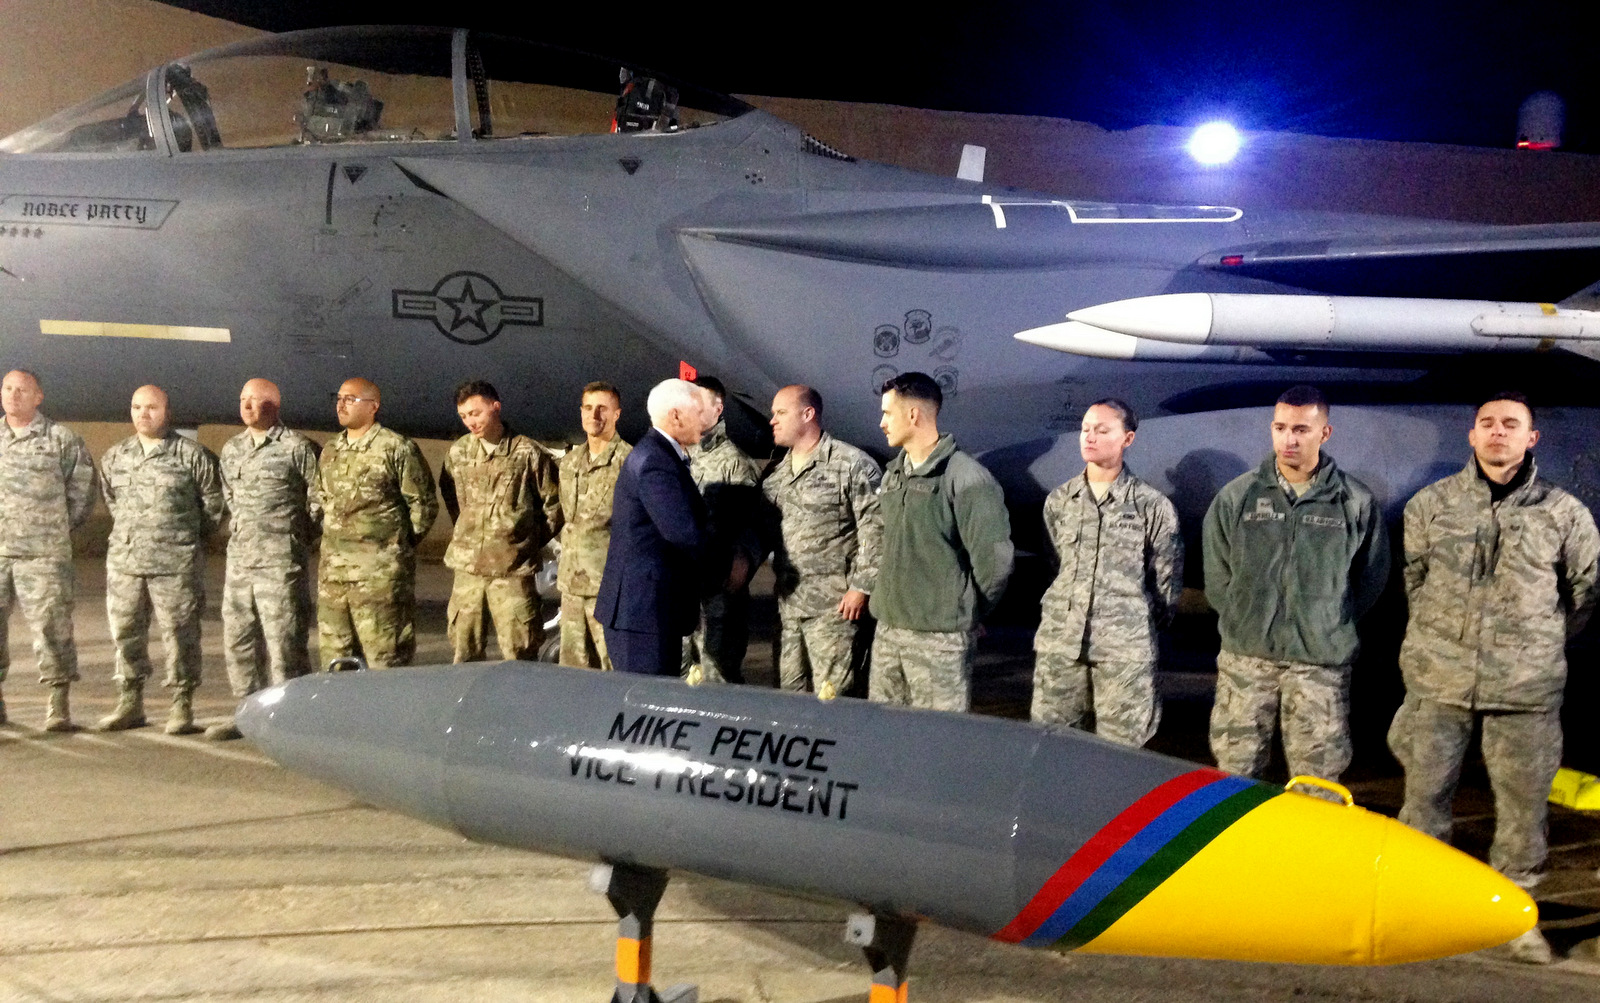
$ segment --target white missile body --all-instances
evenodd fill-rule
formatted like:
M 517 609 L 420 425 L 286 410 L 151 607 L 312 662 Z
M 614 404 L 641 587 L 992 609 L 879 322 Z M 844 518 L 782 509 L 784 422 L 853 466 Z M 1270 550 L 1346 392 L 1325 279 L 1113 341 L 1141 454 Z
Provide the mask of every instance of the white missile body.
M 1166 361 L 1267 364 L 1275 361 L 1270 355 L 1252 347 L 1177 343 L 1137 337 L 1075 321 L 1066 321 L 1016 333 L 1013 338 L 1026 343 L 1082 356 L 1118 360 Z
M 1600 312 L 1564 309 L 1548 304 L 1464 300 L 1260 294 L 1180 293 L 1121 300 L 1069 312 L 1067 320 L 1129 337 L 1190 346 L 1233 346 L 1259 349 L 1418 352 L 1501 351 L 1520 352 L 1546 349 L 1558 341 L 1600 341 Z M 1136 348 L 1123 358 L 1155 358 Z M 1018 335 L 1020 340 L 1046 343 Z

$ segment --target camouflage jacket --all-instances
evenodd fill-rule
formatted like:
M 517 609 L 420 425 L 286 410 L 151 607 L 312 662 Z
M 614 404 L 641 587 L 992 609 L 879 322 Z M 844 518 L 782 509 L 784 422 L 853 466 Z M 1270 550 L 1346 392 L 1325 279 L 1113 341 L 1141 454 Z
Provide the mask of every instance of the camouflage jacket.
M 881 624 L 904 629 L 935 632 L 969 631 L 1000 601 L 1014 566 L 1014 551 L 1003 490 L 992 474 L 972 457 L 958 449 L 951 435 L 942 435 L 921 468 L 913 469 L 903 449 L 885 468 L 880 495 L 884 537 L 880 569 L 869 608 Z
M 322 515 L 318 469 L 318 448 L 310 439 L 276 424 L 258 446 L 248 429 L 230 438 L 219 455 L 230 518 L 230 533 L 226 560 L 229 568 L 277 568 L 303 571 L 309 566 L 310 552 L 317 535 Z
M 485 454 L 481 440 L 468 433 L 451 446 L 444 463 L 439 484 L 441 498 L 455 525 L 445 557 L 447 567 L 485 577 L 528 576 L 538 571 L 540 549 L 551 540 L 560 519 L 560 501 L 555 463 L 545 449 L 527 436 L 517 435 L 507 428 L 493 455 Z
M 581 442 L 568 449 L 558 462 L 560 511 L 558 523 L 561 547 L 558 572 L 558 588 L 565 595 L 597 597 L 609 546 L 614 488 L 623 463 L 634 447 L 615 435 L 598 456 L 591 457 L 586 442 Z
M 324 511 L 322 552 L 319 573 L 327 581 L 394 580 L 414 577 L 416 543 L 428 533 L 439 511 L 433 476 L 416 443 L 376 423 L 361 438 L 352 441 L 344 431 L 326 443 L 319 462 L 319 482 Z
M 690 474 L 706 502 L 715 559 L 725 563 L 735 550 L 744 552 L 753 569 L 765 555 L 758 533 L 762 501 L 759 468 L 728 436 L 725 421 L 718 421 L 702 438 L 699 443 L 687 449 Z
M 169 430 L 156 448 L 146 455 L 138 435 L 130 436 L 110 448 L 101 459 L 101 489 L 114 520 L 107 551 L 107 569 L 128 575 L 184 574 L 196 570 L 202 554 L 204 540 L 219 529 L 227 509 L 217 456 L 197 442 Z
M 1376 604 L 1387 582 L 1390 564 L 1388 538 L 1381 511 L 1370 490 L 1325 454 L 1304 496 L 1293 497 L 1280 485 L 1275 456 L 1269 454 L 1257 469 L 1231 480 L 1214 498 L 1204 519 L 1202 543 L 1206 599 L 1218 613 L 1222 647 L 1233 654 L 1327 666 L 1349 666 L 1360 649 L 1356 623 Z
M 871 593 L 877 574 L 882 537 L 882 524 L 877 493 L 882 477 L 877 463 L 864 452 L 825 433 L 797 474 L 786 459 L 778 464 L 763 481 L 763 489 L 777 524 L 770 536 L 780 615 L 787 619 L 823 616 L 834 613 L 847 589 Z
M 95 468 L 83 439 L 76 432 L 37 413 L 21 436 L 14 436 L 8 426 L 0 429 L 0 545 L 0 556 L 20 558 L 52 557 L 64 560 L 71 558 L 70 531 L 88 518 L 96 498 Z
M 1496 504 L 1474 457 L 1462 471 L 1421 489 L 1404 509 L 1404 577 L 1411 611 L 1399 661 L 1409 693 L 1459 707 L 1486 710 L 1553 710 L 1560 707 L 1566 678 L 1565 643 L 1588 620 L 1596 601 L 1600 539 L 1592 513 L 1575 497 L 1539 478 L 1530 453 L 1527 480 Z
M 1090 660 L 1155 662 L 1157 631 L 1171 622 L 1182 587 L 1183 546 L 1175 507 L 1165 495 L 1136 477 L 1125 466 L 1098 502 L 1083 473 L 1052 490 L 1045 503 L 1044 520 L 1059 571 L 1043 598 L 1041 623 L 1035 638 L 1036 651 L 1080 655 L 1087 637 Z

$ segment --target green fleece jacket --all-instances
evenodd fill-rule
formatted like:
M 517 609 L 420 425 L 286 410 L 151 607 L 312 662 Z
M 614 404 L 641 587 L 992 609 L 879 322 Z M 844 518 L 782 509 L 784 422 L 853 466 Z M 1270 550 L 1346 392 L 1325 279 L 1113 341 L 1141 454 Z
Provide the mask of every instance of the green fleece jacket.
M 871 613 L 886 626 L 913 630 L 947 632 L 971 630 L 999 599 L 1011 574 L 1014 556 L 1003 492 L 995 478 L 973 458 L 958 450 L 951 436 L 943 435 L 922 467 L 914 472 L 904 451 L 888 463 L 879 495 L 883 529 L 881 564 L 870 603 Z
M 1331 457 L 1324 456 L 1307 492 L 1292 500 L 1279 482 L 1273 455 L 1253 471 L 1240 476 L 1223 487 L 1211 504 L 1202 527 L 1206 598 L 1217 611 L 1223 649 L 1236 654 L 1328 666 L 1348 665 L 1360 649 L 1355 623 L 1373 607 L 1387 582 L 1391 555 L 1381 511 L 1367 486 L 1339 469 Z

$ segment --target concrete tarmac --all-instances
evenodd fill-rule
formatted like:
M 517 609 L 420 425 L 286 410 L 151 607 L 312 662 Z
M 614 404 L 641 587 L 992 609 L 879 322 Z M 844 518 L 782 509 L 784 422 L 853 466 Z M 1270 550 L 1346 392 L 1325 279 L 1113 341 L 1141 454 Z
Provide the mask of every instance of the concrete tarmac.
M 40 733 L 45 693 L 34 681 L 26 625 L 12 617 L 13 670 L 4 691 L 12 723 L 0 728 L 0 1001 L 602 1001 L 611 995 L 614 918 L 604 899 L 587 890 L 588 863 L 475 845 L 278 769 L 243 741 L 224 743 L 164 736 L 157 726 L 115 735 Z M 1567 956 L 1541 969 L 1513 963 L 1497 952 L 1385 969 L 1351 969 L 1047 954 L 925 926 L 912 957 L 911 998 L 934 1001 L 1158 1000 L 1162 1003 L 1226 1000 L 1497 1001 L 1594 1000 L 1600 992 L 1600 960 L 1594 950 L 1600 915 L 1600 820 L 1557 809 L 1552 818 L 1552 875 L 1539 895 L 1551 941 Z M 841 941 L 849 904 L 815 901 L 687 875 L 674 875 L 656 922 L 656 983 L 697 982 L 701 1000 L 725 1003 L 864 1000 L 869 975 L 858 951 Z M 97 561 L 84 560 L 76 621 L 84 680 L 73 689 L 74 718 L 86 724 L 112 707 L 111 658 Z M 419 581 L 420 660 L 448 661 L 442 616 L 450 579 L 442 568 L 428 566 Z M 223 678 L 215 606 L 221 565 L 212 562 L 212 608 L 205 623 L 206 675 L 197 706 L 204 723 L 225 717 L 234 706 Z M 1470 775 L 1460 803 L 1463 845 L 1477 853 L 1487 834 L 1487 796 Z M 1173 681 L 1168 724 L 1180 739 L 1203 718 L 1204 700 L 1186 697 L 1182 679 Z M 1398 787 L 1393 776 L 1358 783 L 1357 799 L 1391 811 Z M 1001 695 L 1027 664 L 996 657 L 985 666 Z M 766 679 L 772 670 L 764 640 L 752 645 L 751 676 Z M 163 692 L 151 686 L 149 708 L 156 725 L 164 719 Z

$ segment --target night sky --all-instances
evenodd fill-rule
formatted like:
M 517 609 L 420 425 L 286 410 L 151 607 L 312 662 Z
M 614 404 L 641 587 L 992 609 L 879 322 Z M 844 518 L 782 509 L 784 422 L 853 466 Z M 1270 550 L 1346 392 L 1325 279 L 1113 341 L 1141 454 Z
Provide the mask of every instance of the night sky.
M 1241 3 L 1131 0 L 1115 3 L 991 2 L 960 16 L 884 17 L 863 3 L 672 4 L 659 0 L 601 3 L 511 5 L 470 0 L 421 6 L 312 0 L 166 0 L 180 7 L 273 31 L 352 23 L 448 23 L 512 34 L 616 57 L 725 92 L 891 103 L 930 108 L 1043 115 L 1089 121 L 1115 130 L 1149 124 L 1192 125 L 1211 117 L 1227 117 L 1243 128 L 1350 137 L 1509 147 L 1515 140 L 1518 107 L 1530 93 L 1548 88 L 1567 103 L 1566 150 L 1600 152 L 1600 78 L 1592 32 L 1574 21 L 1576 3 L 1457 1 L 1453 2 Z

